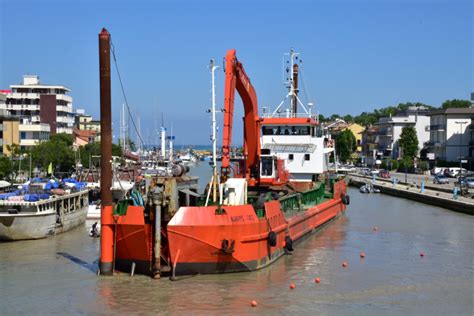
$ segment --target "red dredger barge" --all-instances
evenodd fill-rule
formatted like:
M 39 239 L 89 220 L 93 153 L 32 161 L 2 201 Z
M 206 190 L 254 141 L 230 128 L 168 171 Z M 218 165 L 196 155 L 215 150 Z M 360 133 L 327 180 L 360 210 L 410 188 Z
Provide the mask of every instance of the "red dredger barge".
M 219 193 L 204 201 L 197 192 L 197 179 L 184 175 L 164 177 L 152 177 L 144 180 L 138 185 L 145 201 L 145 206 L 129 206 L 114 209 L 112 205 L 103 205 L 101 223 L 102 229 L 100 270 L 104 274 L 112 274 L 113 268 L 128 272 L 132 270 L 157 277 L 164 274 L 177 275 L 250 271 L 264 267 L 285 254 L 294 250 L 295 243 L 339 215 L 349 203 L 344 179 L 330 178 L 327 172 L 327 154 L 331 151 L 318 123 L 310 113 L 297 114 L 298 95 L 297 83 L 298 65 L 293 63 L 295 54 L 291 53 L 291 77 L 288 96 L 291 100 L 291 109 L 282 117 L 278 107 L 274 113 L 259 117 L 255 90 L 236 56 L 235 50 L 230 50 L 226 56 L 223 143 L 219 190 L 213 190 Z M 234 107 L 235 89 L 240 94 L 245 111 L 244 122 L 244 158 L 231 164 L 230 152 Z M 105 41 L 108 34 L 103 31 L 100 38 Z M 124 205 L 124 201 L 119 201 L 118 205 Z M 212 192 L 212 183 L 208 189 Z

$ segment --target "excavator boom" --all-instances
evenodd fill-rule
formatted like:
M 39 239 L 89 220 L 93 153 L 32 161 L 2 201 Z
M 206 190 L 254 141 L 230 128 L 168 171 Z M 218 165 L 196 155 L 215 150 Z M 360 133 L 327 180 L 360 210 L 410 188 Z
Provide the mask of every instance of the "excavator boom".
M 250 81 L 242 65 L 238 60 L 236 56 L 236 49 L 228 50 L 225 60 L 226 61 L 225 72 L 224 111 L 224 121 L 222 151 L 221 180 L 222 183 L 226 181 L 230 173 L 230 150 L 232 142 L 232 133 L 234 109 L 235 89 L 240 94 L 244 108 L 244 137 L 245 175 L 248 180 L 251 176 L 251 171 L 256 169 L 259 163 L 260 147 L 260 134 L 257 97 L 255 90 Z

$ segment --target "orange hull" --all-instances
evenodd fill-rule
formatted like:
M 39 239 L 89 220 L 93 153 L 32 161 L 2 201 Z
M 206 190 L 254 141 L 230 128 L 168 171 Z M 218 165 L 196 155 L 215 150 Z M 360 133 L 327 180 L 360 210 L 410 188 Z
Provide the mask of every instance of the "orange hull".
M 334 198 L 317 205 L 305 211 L 286 219 L 278 201 L 272 201 L 265 203 L 265 217 L 259 219 L 251 205 L 221 207 L 225 212 L 216 213 L 217 207 L 182 207 L 169 223 L 167 228 L 171 261 L 174 267 L 175 274 L 198 274 L 250 271 L 267 266 L 285 253 L 286 242 L 288 237 L 295 242 L 323 225 L 346 209 L 340 197 L 345 194 L 345 183 L 341 181 L 335 184 Z M 270 232 L 274 232 L 276 236 L 276 242 L 273 247 L 269 241 Z
M 341 198 L 346 194 L 345 181 L 340 181 L 334 184 L 333 198 L 286 219 L 277 200 L 264 203 L 265 217 L 258 218 L 252 205 L 232 206 L 222 206 L 223 212 L 216 212 L 217 206 L 201 207 L 181 207 L 168 224 L 161 234 L 167 238 L 167 243 L 161 247 L 162 259 L 170 263 L 176 275 L 220 273 L 256 270 L 265 267 L 283 255 L 289 249 L 288 242 L 293 243 L 314 231 L 344 211 L 346 207 Z M 116 224 L 111 218 L 110 223 L 116 228 L 116 250 L 115 265 L 118 270 L 130 271 L 132 263 L 136 263 L 136 273 L 153 274 L 153 243 L 155 232 L 152 224 L 144 221 L 144 211 L 143 207 L 129 206 L 126 215 L 118 217 Z M 273 236 L 273 246 L 269 239 L 270 232 Z

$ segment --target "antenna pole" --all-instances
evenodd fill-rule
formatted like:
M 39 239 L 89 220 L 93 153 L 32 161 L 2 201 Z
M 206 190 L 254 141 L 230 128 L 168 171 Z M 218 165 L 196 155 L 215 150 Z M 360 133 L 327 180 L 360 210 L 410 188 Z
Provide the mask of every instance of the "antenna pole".
M 212 96 L 212 107 L 211 111 L 212 115 L 212 133 L 213 155 L 213 181 L 212 183 L 213 197 L 214 204 L 217 200 L 217 139 L 216 135 L 217 131 L 216 120 L 216 107 L 215 84 L 215 70 L 219 68 L 219 66 L 216 66 L 212 58 L 210 62 L 211 74 Z

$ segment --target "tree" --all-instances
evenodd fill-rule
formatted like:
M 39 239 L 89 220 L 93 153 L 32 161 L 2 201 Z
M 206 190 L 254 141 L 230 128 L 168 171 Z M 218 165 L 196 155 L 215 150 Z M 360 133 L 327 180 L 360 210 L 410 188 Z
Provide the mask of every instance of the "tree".
M 328 119 L 331 121 L 335 121 L 337 119 L 341 119 L 341 116 L 337 114 L 332 114 Z
M 346 129 L 340 133 L 336 136 L 336 154 L 340 157 L 341 161 L 345 162 L 351 159 L 351 155 L 357 148 L 356 138 L 355 137 L 351 131 Z
M 70 171 L 74 165 L 74 152 L 72 147 L 73 141 L 72 135 L 64 134 L 55 134 L 47 141 L 42 142 L 32 148 L 31 153 L 34 164 L 46 170 L 50 163 L 55 167 L 59 168 L 59 171 L 64 172 Z
M 350 114 L 343 116 L 343 120 L 347 123 L 352 123 L 354 121 L 354 117 L 353 119 L 352 115 L 348 115 Z
M 81 155 L 81 162 L 83 166 L 91 167 L 89 165 L 89 159 L 93 156 L 100 156 L 101 154 L 101 143 L 99 142 L 93 142 L 79 148 Z M 115 156 L 121 157 L 122 155 L 122 149 L 119 145 L 115 144 L 112 144 L 112 155 Z M 91 159 L 92 165 L 98 167 L 99 165 L 99 159 Z
M 0 179 L 7 179 L 13 170 L 13 167 L 11 161 L 8 157 L 4 156 L 0 156 Z
M 416 131 L 414 127 L 410 126 L 407 126 L 402 129 L 402 132 L 399 141 L 399 146 L 402 150 L 403 154 L 403 159 L 406 160 L 410 160 L 415 157 L 417 156 L 418 148 L 418 140 Z
M 443 103 L 441 107 L 442 109 L 453 108 L 468 108 L 471 106 L 471 102 L 467 100 L 462 100 L 455 99 L 451 100 L 447 100 L 444 102 Z

